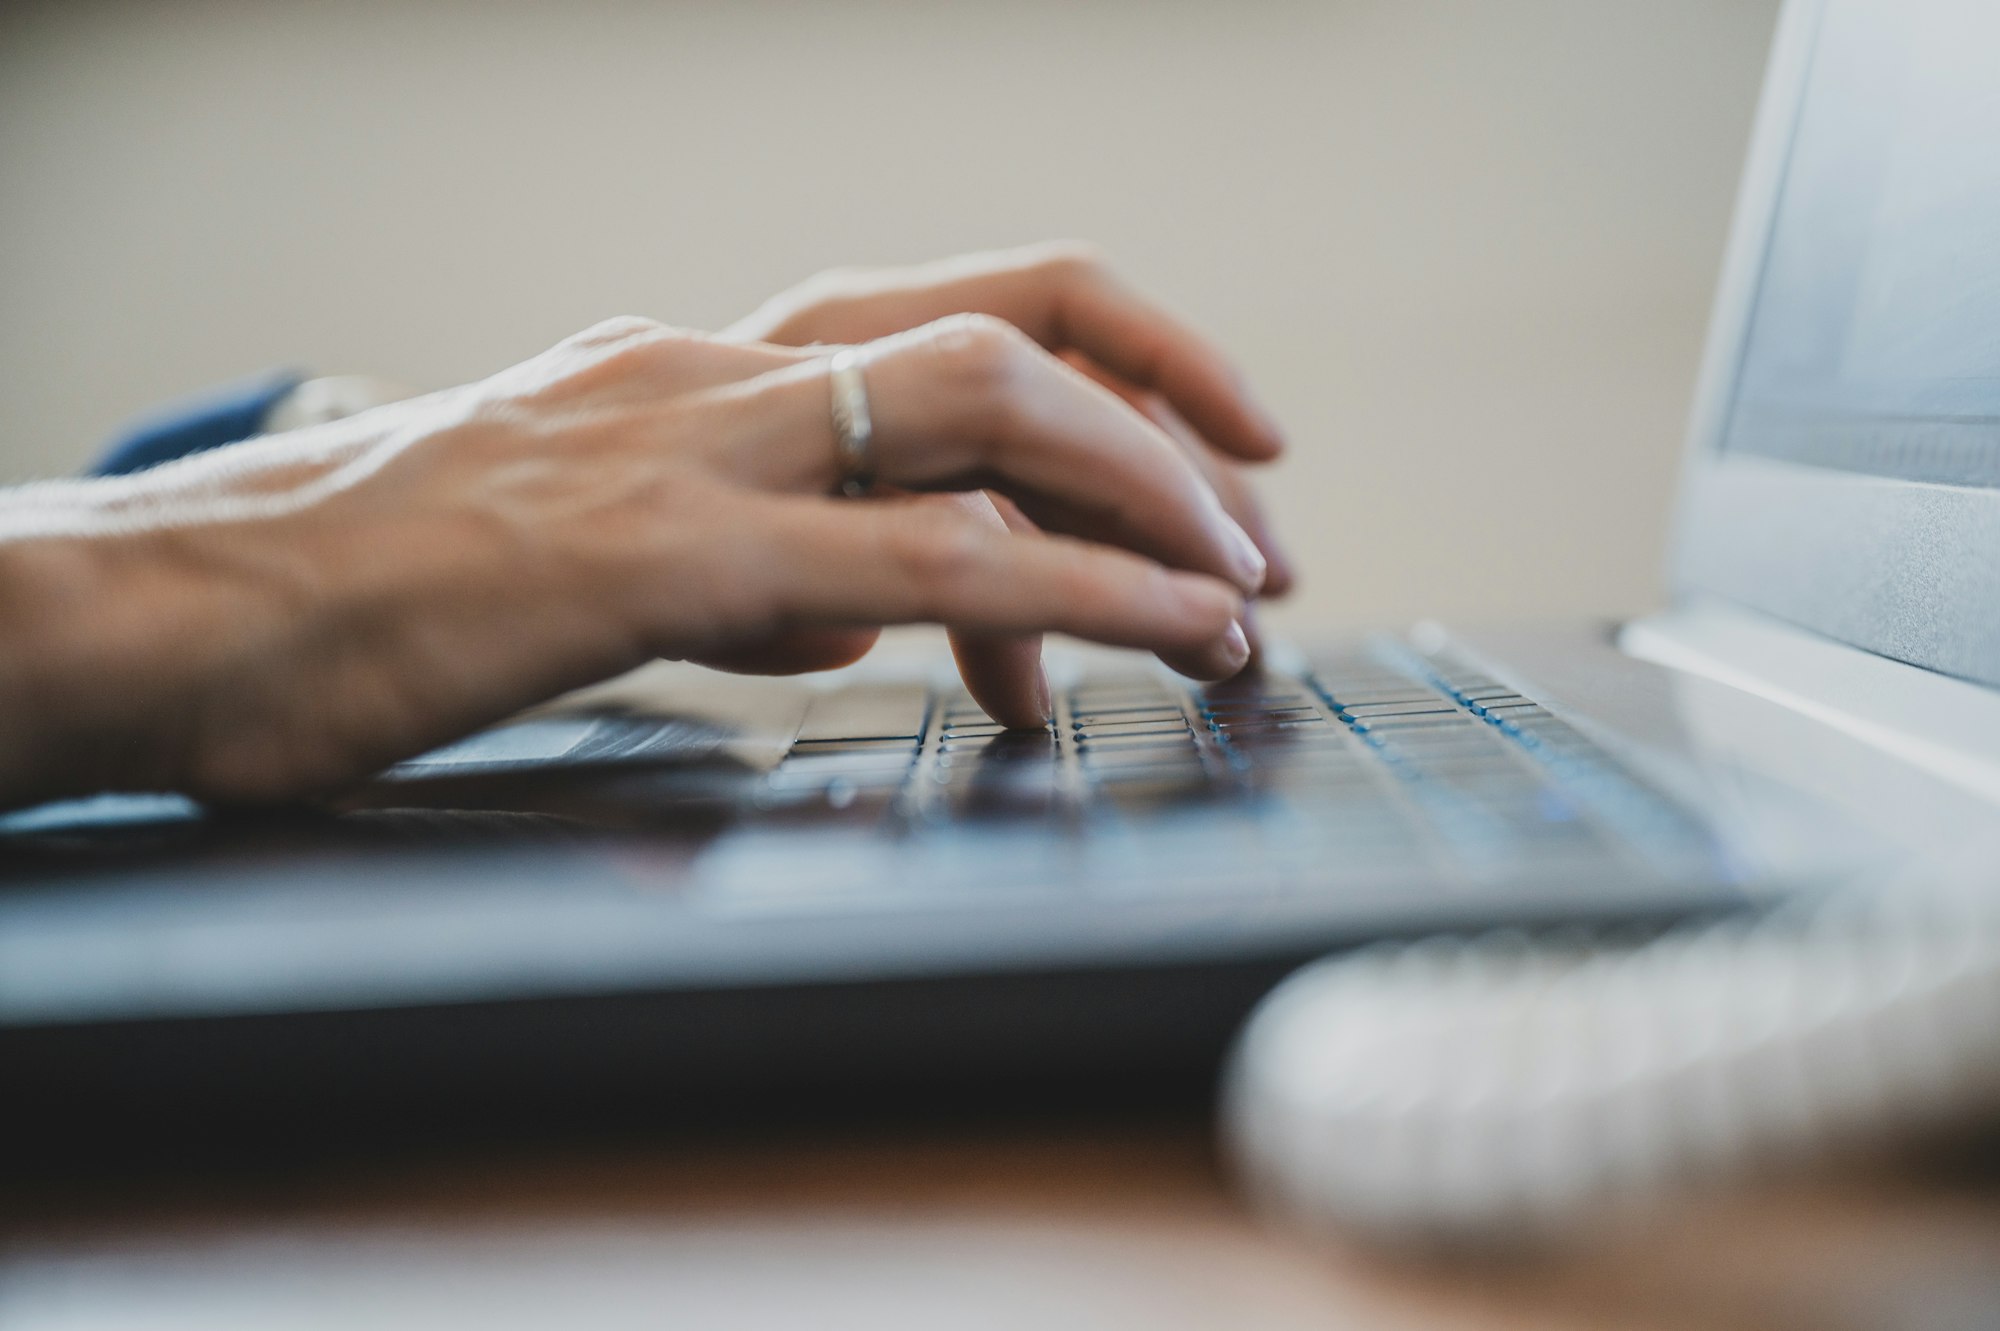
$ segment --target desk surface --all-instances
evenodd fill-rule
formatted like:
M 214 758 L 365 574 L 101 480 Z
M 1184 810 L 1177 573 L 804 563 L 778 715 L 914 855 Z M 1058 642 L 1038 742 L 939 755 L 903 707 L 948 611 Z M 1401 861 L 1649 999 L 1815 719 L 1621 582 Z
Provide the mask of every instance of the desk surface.
M 1395 1259 L 1273 1231 L 1246 1214 L 1222 1179 L 1201 1124 L 941 1134 L 926 1140 L 830 1140 L 569 1150 L 202 1181 L 103 1184 L 14 1195 L 0 1215 L 0 1325 L 11 1331 L 63 1328 L 482 1327 L 849 1328 L 1229 1329 L 1630 1328 L 1787 1328 L 1949 1331 L 2000 1326 L 2000 1186 L 1991 1177 L 1921 1183 L 1855 1175 L 1704 1202 L 1583 1256 L 1480 1263 Z

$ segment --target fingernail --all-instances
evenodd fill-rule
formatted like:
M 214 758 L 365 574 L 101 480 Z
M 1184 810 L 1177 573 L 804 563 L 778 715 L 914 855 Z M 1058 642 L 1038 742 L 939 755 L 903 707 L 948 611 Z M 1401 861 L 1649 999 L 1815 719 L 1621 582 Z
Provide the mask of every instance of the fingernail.
M 1233 620 L 1223 638 L 1224 655 L 1234 668 L 1239 668 L 1247 663 L 1251 654 L 1248 639 L 1241 625 Z
M 1037 670 L 1036 689 L 1037 701 L 1045 721 L 1053 721 L 1054 715 L 1051 686 L 1044 666 L 1038 664 Z
M 1225 517 L 1226 530 L 1231 548 L 1231 559 L 1240 583 L 1247 592 L 1254 593 L 1262 587 L 1268 568 L 1267 560 L 1247 532 L 1232 520 Z
M 1256 656 L 1262 649 L 1262 637 L 1254 603 L 1246 602 L 1237 623 L 1244 635 L 1249 646 L 1251 655 Z

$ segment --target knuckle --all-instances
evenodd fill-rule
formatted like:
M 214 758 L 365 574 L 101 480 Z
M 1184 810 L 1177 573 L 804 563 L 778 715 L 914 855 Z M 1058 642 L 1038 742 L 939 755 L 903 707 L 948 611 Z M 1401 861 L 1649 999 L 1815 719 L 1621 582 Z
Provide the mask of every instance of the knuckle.
M 678 352 L 692 340 L 687 332 L 640 316 L 622 316 L 601 322 L 565 341 L 539 360 L 537 371 L 521 386 L 529 395 L 565 401 L 614 389 L 623 383 L 652 377 L 668 369 Z
M 807 278 L 793 290 L 803 303 L 815 303 L 837 299 L 865 284 L 870 275 L 870 270 L 857 266 L 847 265 L 824 269 Z
M 1003 389 L 1016 373 L 1028 342 L 1024 334 L 1006 321 L 987 314 L 970 313 L 951 316 L 935 324 L 932 345 L 944 374 L 956 383 L 982 392 Z
M 1107 253 L 1095 243 L 1078 239 L 1064 239 L 1047 242 L 1035 249 L 1035 265 L 1065 281 L 1097 278 L 1110 269 Z
M 637 315 L 618 315 L 603 320 L 572 336 L 565 344 L 580 349 L 590 349 L 612 347 L 665 332 L 665 325 L 656 320 Z
M 610 349 L 598 364 L 598 372 L 601 377 L 616 380 L 640 377 L 655 373 L 664 368 L 674 359 L 674 354 L 685 342 L 685 338 L 664 329 L 639 337 L 632 338 Z
M 956 315 L 937 324 L 931 342 L 938 376 L 965 429 L 975 436 L 988 439 L 1002 431 L 1017 405 L 1022 379 L 1038 351 L 1024 333 L 1005 321 L 983 314 Z

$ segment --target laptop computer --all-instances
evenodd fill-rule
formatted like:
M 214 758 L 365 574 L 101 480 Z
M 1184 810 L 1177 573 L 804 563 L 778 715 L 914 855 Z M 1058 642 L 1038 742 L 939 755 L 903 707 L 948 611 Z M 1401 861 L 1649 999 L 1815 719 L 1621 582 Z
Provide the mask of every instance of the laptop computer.
M 1046 733 L 1001 732 L 926 649 L 892 651 L 820 680 L 744 680 L 659 665 L 396 768 L 341 810 L 233 818 L 162 799 L 106 799 L 13 814 L 0 841 L 0 1053 L 13 1101 L 53 1125 L 140 1105 L 129 1132 L 281 1132 L 529 1115 L 657 1118 L 747 1105 L 807 1116 L 841 1103 L 1061 1103 L 1203 1092 L 1248 1007 L 1293 966 L 1333 949 L 1420 931 L 1540 927 L 1636 928 L 1849 882 L 1887 882 L 1929 852 L 1966 845 L 2000 817 L 2000 248 L 2000 88 L 1982 61 L 2000 42 L 2000 17 L 1978 0 L 1792 0 L 1780 25 L 1697 396 L 1667 612 L 1630 624 L 1437 625 L 1276 652 L 1259 674 L 1204 688 L 1117 653 L 1055 651 L 1056 718 Z

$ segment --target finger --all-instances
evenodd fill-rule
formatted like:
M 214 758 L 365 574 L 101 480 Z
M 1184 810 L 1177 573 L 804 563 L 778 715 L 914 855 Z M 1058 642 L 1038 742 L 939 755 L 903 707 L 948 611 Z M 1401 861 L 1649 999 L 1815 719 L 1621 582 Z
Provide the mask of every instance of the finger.
M 1237 623 L 1243 601 L 1231 586 L 1210 576 L 1170 569 L 1126 551 L 1069 538 L 1015 536 L 955 506 L 920 499 L 858 504 L 818 498 L 772 497 L 753 515 L 772 555 L 744 573 L 746 594 L 776 623 L 809 626 L 867 626 L 926 622 L 975 633 L 1018 635 L 1058 631 L 1110 645 L 1152 649 L 1195 678 L 1222 678 L 1239 671 L 1249 652 Z
M 1254 670 L 1260 667 L 1265 658 L 1266 640 L 1262 629 L 1256 603 L 1246 603 L 1238 622 L 1248 646 L 1248 656 L 1243 667 L 1245 671 Z
M 864 373 L 873 425 L 872 463 L 881 481 L 917 490 L 993 489 L 1005 493 L 1040 527 L 1128 547 L 1174 566 L 1222 577 L 1253 594 L 1265 577 L 1265 559 L 1179 447 L 1125 404 L 995 320 L 965 315 L 872 344 Z M 728 418 L 712 432 L 722 465 L 766 486 L 826 493 L 838 477 L 826 372 L 819 363 L 793 367 L 715 391 L 715 402 Z
M 836 669 L 855 663 L 868 653 L 881 635 L 873 628 L 821 628 L 787 631 L 759 643 L 690 657 L 695 664 L 732 673 L 758 675 L 789 675 Z
M 1219 455 L 1198 437 L 1174 409 L 1157 394 L 1129 386 L 1079 352 L 1069 351 L 1062 354 L 1064 362 L 1120 397 L 1178 443 L 1203 474 L 1229 514 L 1250 535 L 1267 561 L 1267 573 L 1258 597 L 1267 599 L 1286 595 L 1297 582 L 1293 564 L 1278 539 L 1251 481 L 1238 464 Z
M 1286 595 L 1297 581 L 1293 563 L 1280 541 L 1243 465 L 1218 455 L 1192 434 L 1171 407 L 1155 400 L 1140 407 L 1141 412 L 1182 445 L 1231 517 L 1247 532 L 1266 560 L 1266 575 L 1257 595 L 1264 600 Z
M 960 676 L 970 694 L 991 719 L 1015 729 L 1038 729 L 1051 718 L 1053 702 L 1042 660 L 1041 634 L 994 634 L 965 629 L 949 629 L 947 636 Z M 1039 534 L 1030 520 L 1009 502 L 981 492 L 939 498 L 960 505 L 968 515 L 992 528 L 1030 538 Z
M 1195 650 L 1160 650 L 1157 657 L 1171 668 L 1203 680 L 1217 669 L 1228 669 L 1228 664 L 1215 665 L 1210 662 L 1212 643 Z M 1003 494 L 988 494 L 988 500 L 1011 533 L 1027 541 L 1042 535 L 1042 531 Z M 1040 686 L 1038 693 L 1045 717 L 1054 716 L 1054 700 L 1048 688 L 1048 677 L 1040 659 L 1041 636 L 1036 636 L 1036 680 Z M 1236 628 L 1240 628 L 1252 660 L 1256 660 L 1256 621 L 1250 612 L 1253 602 L 1244 602 L 1243 612 L 1236 617 Z
M 1048 349 L 1078 349 L 1133 385 L 1160 393 L 1211 445 L 1246 460 L 1268 460 L 1283 451 L 1282 433 L 1217 347 L 1177 317 L 1119 280 L 1095 248 L 1071 242 L 1060 242 L 946 261 L 906 271 L 912 300 L 927 300 L 937 317 L 947 311 L 986 312 L 1013 323 Z

